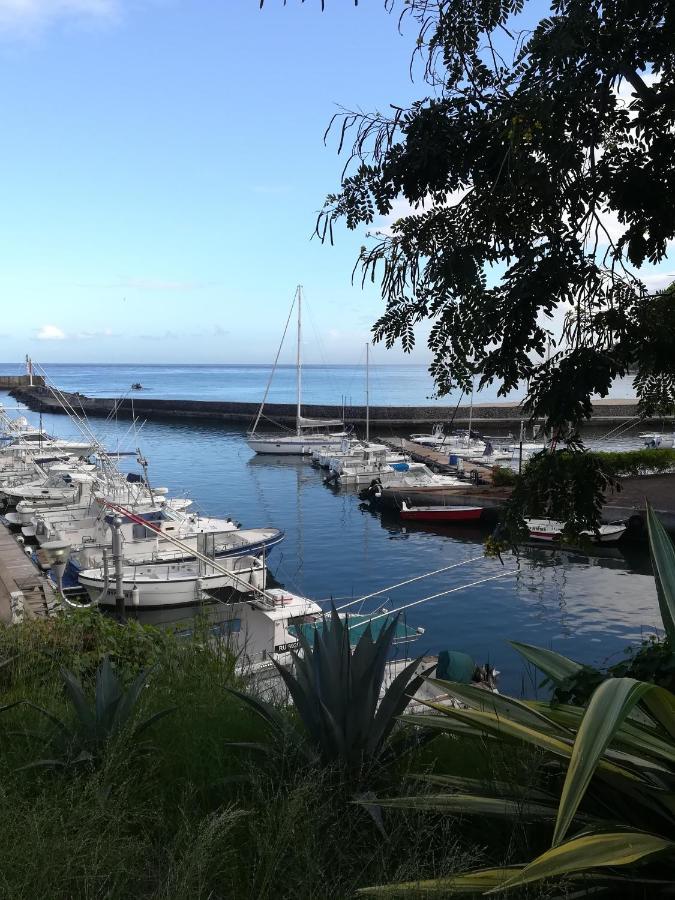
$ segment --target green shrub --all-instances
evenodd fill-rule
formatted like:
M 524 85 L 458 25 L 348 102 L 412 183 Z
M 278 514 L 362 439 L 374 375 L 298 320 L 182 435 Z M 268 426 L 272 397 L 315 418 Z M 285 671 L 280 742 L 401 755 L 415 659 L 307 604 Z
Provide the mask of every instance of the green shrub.
M 636 476 L 644 474 L 669 472 L 675 469 L 675 449 L 661 448 L 650 449 L 646 448 L 637 450 L 609 452 L 603 451 L 593 451 L 588 454 L 597 460 L 607 475 L 614 477 L 623 476 Z
M 518 476 L 516 472 L 509 468 L 501 466 L 495 465 L 492 470 L 492 481 L 493 485 L 498 487 L 507 486 L 512 486 L 516 483 Z

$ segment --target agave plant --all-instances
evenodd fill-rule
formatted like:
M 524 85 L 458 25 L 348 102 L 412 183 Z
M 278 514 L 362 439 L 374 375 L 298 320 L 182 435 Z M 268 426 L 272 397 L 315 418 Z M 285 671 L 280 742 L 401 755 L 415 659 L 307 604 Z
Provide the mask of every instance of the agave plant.
M 455 683 L 437 682 L 464 705 L 460 708 L 428 703 L 436 713 L 409 717 L 410 722 L 460 736 L 469 734 L 514 745 L 514 749 L 528 745 L 544 752 L 550 779 L 536 791 L 527 785 L 483 783 L 477 780 L 438 776 L 428 779 L 440 792 L 378 801 L 381 805 L 509 817 L 523 821 L 550 823 L 553 829 L 551 848 L 533 860 L 521 865 L 481 870 L 434 881 L 364 888 L 364 894 L 383 895 L 416 891 L 447 896 L 497 892 L 563 876 L 599 891 L 604 888 L 615 894 L 637 880 L 650 897 L 671 896 L 675 874 L 675 695 L 662 687 L 628 678 L 609 678 L 594 691 L 587 708 L 533 701 L 520 701 Z M 651 508 L 648 512 L 651 551 L 664 625 L 671 636 L 675 621 L 675 549 Z M 581 669 L 580 664 L 548 650 L 514 642 L 513 646 L 555 684 L 560 684 Z M 642 865 L 637 879 L 633 866 Z
M 56 727 L 48 734 L 39 734 L 45 740 L 53 756 L 28 764 L 32 766 L 65 767 L 84 764 L 95 765 L 100 761 L 113 740 L 127 733 L 133 742 L 152 725 L 175 708 L 168 708 L 156 713 L 138 724 L 134 723 L 140 696 L 150 672 L 146 670 L 139 673 L 129 688 L 125 690 L 108 657 L 104 657 L 96 673 L 93 703 L 87 697 L 79 680 L 68 670 L 62 670 L 65 691 L 71 705 L 73 715 L 69 721 L 65 721 L 48 710 L 29 703 Z
M 352 770 L 359 770 L 376 760 L 387 761 L 411 745 L 409 734 L 402 732 L 400 741 L 389 741 L 394 726 L 430 670 L 415 676 L 420 660 L 414 660 L 401 671 L 383 692 L 383 686 L 388 656 L 398 622 L 396 617 L 382 629 L 374 640 L 369 622 L 353 651 L 350 644 L 349 619 L 341 619 L 333 608 L 329 620 L 324 619 L 323 628 L 315 628 L 312 645 L 303 633 L 299 632 L 300 652 L 292 651 L 293 663 L 291 669 L 274 662 L 292 699 L 310 742 L 325 763 L 340 763 Z M 286 728 L 269 709 L 254 698 L 238 694 L 276 732 Z

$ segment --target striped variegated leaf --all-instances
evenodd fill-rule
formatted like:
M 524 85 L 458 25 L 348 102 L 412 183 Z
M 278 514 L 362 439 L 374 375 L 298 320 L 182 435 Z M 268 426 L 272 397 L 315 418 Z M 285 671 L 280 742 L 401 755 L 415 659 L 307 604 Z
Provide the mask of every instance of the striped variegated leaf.
M 660 837 L 642 832 L 617 831 L 615 832 L 582 834 L 545 852 L 503 883 L 491 889 L 489 894 L 541 880 L 548 879 L 605 867 L 617 867 L 629 865 L 656 853 L 675 850 L 675 843 Z

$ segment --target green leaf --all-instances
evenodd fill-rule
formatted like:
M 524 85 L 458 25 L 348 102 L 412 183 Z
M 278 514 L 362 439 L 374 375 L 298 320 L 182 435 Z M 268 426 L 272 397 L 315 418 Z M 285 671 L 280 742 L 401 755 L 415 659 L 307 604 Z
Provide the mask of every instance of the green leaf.
M 522 822 L 545 821 L 554 822 L 558 805 L 554 802 L 547 804 L 502 797 L 495 797 L 458 793 L 443 793 L 380 799 L 374 802 L 383 807 L 404 809 L 431 810 L 445 812 L 452 814 L 466 814 L 490 817 L 503 817 L 512 818 Z
M 140 695 L 152 670 L 142 670 L 136 677 L 126 692 L 119 698 L 117 702 L 113 702 L 113 713 L 110 723 L 110 734 L 117 733 L 123 730 L 131 719 L 140 698 Z
M 580 835 L 545 852 L 500 886 L 491 889 L 489 893 L 524 885 L 536 881 L 608 866 L 612 867 L 629 865 L 647 856 L 667 850 L 671 851 L 675 850 L 675 844 L 663 838 L 642 832 L 618 831 L 606 833 L 592 833 Z
M 104 735 L 110 733 L 118 705 L 122 696 L 122 685 L 113 668 L 108 656 L 106 655 L 96 673 L 95 694 L 95 713 L 97 726 Z
M 418 657 L 405 667 L 394 679 L 387 689 L 379 704 L 373 723 L 372 734 L 369 745 L 372 752 L 387 739 L 394 725 L 397 717 L 401 715 L 409 704 L 411 699 L 424 682 L 426 676 L 433 670 L 434 666 L 429 667 L 411 680 L 411 679 L 423 657 Z
M 669 640 L 675 647 L 675 547 L 660 521 L 647 501 L 647 517 L 650 551 L 655 579 L 658 599 L 663 625 Z
M 480 730 L 502 739 L 509 739 L 525 742 L 563 758 L 571 758 L 573 750 L 572 742 L 536 729 L 505 717 L 482 711 L 445 707 L 426 701 L 421 701 L 425 705 L 438 710 L 448 717 L 473 726 Z M 602 759 L 599 764 L 603 770 L 639 782 L 641 778 L 624 767 Z M 432 719 L 437 717 L 427 717 Z
M 496 888 L 505 883 L 512 876 L 521 872 L 523 867 L 486 869 L 438 879 L 368 887 L 357 890 L 356 894 L 377 896 L 396 895 L 407 893 L 417 897 L 421 895 L 439 895 L 444 896 L 465 894 L 474 895 Z
M 552 844 L 557 845 L 563 840 L 594 773 L 611 741 L 631 710 L 653 686 L 630 678 L 607 679 L 595 690 L 579 727 L 562 792 L 558 817 Z
M 463 793 L 482 796 L 497 796 L 515 799 L 537 800 L 547 802 L 558 799 L 553 794 L 530 785 L 520 785 L 514 782 L 504 782 L 492 780 L 484 780 L 456 775 L 436 774 L 415 774 L 408 776 L 409 780 L 418 781 L 443 787 Z
M 647 693 L 644 699 L 645 704 L 658 723 L 668 734 L 673 739 L 675 739 L 675 696 L 669 691 L 657 685 L 653 685 L 652 690 Z
M 92 737 L 95 732 L 96 726 L 95 715 L 87 700 L 80 683 L 72 672 L 63 668 L 62 675 L 66 690 L 75 709 L 79 724 L 83 731 Z
M 547 715 L 525 703 L 501 694 L 472 685 L 442 681 L 438 679 L 429 679 L 430 682 L 444 689 L 450 694 L 456 697 L 471 708 L 481 710 L 488 710 L 500 716 L 507 716 L 511 719 L 533 727 L 543 729 L 550 733 L 569 738 L 571 734 L 570 730 Z
M 556 685 L 560 684 L 572 676 L 577 674 L 583 669 L 582 665 L 559 654 L 554 651 L 515 641 L 510 641 L 511 646 L 527 660 L 539 669 Z

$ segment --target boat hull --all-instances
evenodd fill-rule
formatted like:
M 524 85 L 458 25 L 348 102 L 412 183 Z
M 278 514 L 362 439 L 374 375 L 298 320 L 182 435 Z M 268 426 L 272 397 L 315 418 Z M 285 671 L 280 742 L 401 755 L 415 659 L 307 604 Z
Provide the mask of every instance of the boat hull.
M 236 583 L 229 572 L 207 574 L 195 574 L 179 564 L 170 566 L 174 571 L 172 577 L 161 577 L 166 566 L 158 567 L 159 571 L 156 579 L 143 574 L 136 576 L 126 573 L 122 583 L 125 607 L 132 608 L 155 608 L 189 606 L 201 602 L 205 592 L 226 588 L 242 589 L 242 582 L 246 582 L 252 590 L 263 585 L 264 573 L 256 560 L 248 565 L 235 564 L 233 571 L 237 578 Z M 98 601 L 102 607 L 116 607 L 114 572 L 110 576 L 109 586 L 103 598 L 98 599 L 104 586 L 104 581 L 101 572 L 88 570 L 80 574 L 79 583 L 88 593 L 92 601 Z M 134 597 L 134 588 L 138 589 L 137 598 Z M 179 574 L 181 569 L 185 571 L 184 575 Z
M 479 521 L 483 512 L 483 507 L 456 506 L 458 507 L 419 507 L 405 508 L 401 510 L 400 515 L 401 519 L 408 521 L 453 522 Z
M 563 524 L 553 521 L 530 521 L 526 520 L 529 536 L 531 540 L 549 543 L 560 542 L 564 528 Z M 616 542 L 622 538 L 628 527 L 622 524 L 615 525 L 601 525 L 598 532 L 587 530 L 581 532 L 581 536 L 592 543 L 608 544 Z
M 300 436 L 292 438 L 252 438 L 247 441 L 249 447 L 257 454 L 270 455 L 309 456 L 320 447 L 340 451 L 344 437 L 335 438 L 323 437 Z

